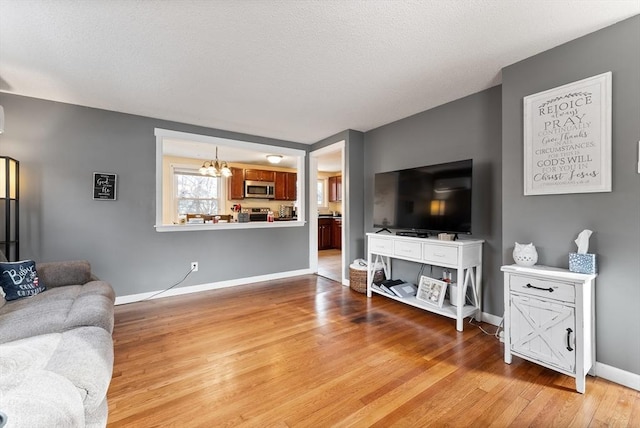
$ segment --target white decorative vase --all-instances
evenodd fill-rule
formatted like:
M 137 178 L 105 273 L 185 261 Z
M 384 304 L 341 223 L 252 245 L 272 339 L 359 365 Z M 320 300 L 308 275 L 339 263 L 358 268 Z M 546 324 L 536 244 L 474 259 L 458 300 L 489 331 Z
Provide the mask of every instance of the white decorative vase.
M 516 242 L 513 252 L 513 258 L 516 264 L 523 266 L 532 266 L 536 264 L 538 260 L 538 255 L 537 251 L 535 247 L 532 243 L 526 244 L 520 244 Z

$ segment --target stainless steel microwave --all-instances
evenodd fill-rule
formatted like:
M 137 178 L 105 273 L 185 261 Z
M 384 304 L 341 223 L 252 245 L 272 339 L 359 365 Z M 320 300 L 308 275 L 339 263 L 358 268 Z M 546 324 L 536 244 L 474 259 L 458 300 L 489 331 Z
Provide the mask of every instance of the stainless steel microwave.
M 245 180 L 245 198 L 255 198 L 272 199 L 276 196 L 274 195 L 275 189 L 275 182 L 253 181 Z

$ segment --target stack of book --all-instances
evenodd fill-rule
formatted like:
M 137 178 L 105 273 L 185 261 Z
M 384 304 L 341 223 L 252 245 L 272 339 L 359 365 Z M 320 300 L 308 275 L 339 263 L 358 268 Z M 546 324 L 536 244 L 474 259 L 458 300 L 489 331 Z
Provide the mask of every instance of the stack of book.
M 416 295 L 417 289 L 415 285 L 401 280 L 386 280 L 379 284 L 379 288 L 386 293 L 390 295 L 402 298 L 410 297 Z

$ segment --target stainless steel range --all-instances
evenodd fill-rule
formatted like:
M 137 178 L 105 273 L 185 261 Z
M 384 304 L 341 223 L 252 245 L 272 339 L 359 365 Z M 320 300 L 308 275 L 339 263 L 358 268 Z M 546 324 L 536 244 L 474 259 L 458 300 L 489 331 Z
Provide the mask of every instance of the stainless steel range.
M 244 213 L 248 213 L 249 215 L 249 220 L 250 222 L 257 221 L 262 221 L 266 222 L 267 221 L 268 213 L 270 210 L 269 208 L 243 208 L 242 211 Z

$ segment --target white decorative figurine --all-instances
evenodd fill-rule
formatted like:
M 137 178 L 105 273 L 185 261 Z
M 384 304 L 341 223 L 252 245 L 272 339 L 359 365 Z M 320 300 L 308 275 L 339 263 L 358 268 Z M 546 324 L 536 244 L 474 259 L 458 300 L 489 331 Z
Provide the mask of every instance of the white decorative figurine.
M 532 266 L 536 264 L 538 260 L 538 254 L 536 249 L 533 243 L 525 244 L 520 244 L 516 242 L 513 252 L 513 258 L 516 264 L 523 266 Z
M 585 228 L 578 236 L 575 242 L 578 248 L 577 253 L 569 253 L 569 270 L 573 272 L 589 274 L 593 274 L 597 273 L 596 255 L 587 252 L 589 245 L 589 240 L 593 232 Z

